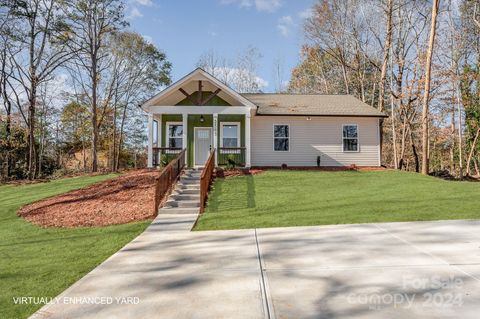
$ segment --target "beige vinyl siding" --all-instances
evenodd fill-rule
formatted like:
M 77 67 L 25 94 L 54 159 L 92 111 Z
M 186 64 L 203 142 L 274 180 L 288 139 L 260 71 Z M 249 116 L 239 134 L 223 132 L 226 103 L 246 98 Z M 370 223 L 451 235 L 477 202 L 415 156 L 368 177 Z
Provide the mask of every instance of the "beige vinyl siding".
M 302 116 L 295 117 L 291 116 L 253 116 L 251 124 L 252 137 L 251 142 L 251 158 L 252 166 L 279 166 L 285 163 L 289 166 L 317 166 L 317 156 L 321 155 L 321 166 L 348 166 L 354 164 L 358 166 L 379 166 L 379 147 L 378 118 L 346 117 L 313 117 L 309 120 Z M 273 124 L 289 124 L 290 148 L 288 152 L 282 152 L 274 151 L 273 144 Z M 342 128 L 343 124 L 358 124 L 359 152 L 343 152 Z

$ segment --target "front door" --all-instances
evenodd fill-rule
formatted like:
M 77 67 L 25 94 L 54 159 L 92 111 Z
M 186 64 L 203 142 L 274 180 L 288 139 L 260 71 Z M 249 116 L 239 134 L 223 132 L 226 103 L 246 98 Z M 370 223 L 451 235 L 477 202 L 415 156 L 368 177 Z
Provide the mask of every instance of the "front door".
M 194 154 L 194 166 L 203 166 L 207 160 L 209 155 L 210 150 L 212 147 L 212 129 L 204 127 L 198 127 L 194 129 L 194 149 L 195 147 Z

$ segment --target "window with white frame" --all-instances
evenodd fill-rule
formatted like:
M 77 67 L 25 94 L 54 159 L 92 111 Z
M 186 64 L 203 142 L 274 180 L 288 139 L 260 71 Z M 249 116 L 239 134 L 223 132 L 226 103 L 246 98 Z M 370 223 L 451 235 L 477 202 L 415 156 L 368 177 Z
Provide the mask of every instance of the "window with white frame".
M 225 123 L 221 123 L 221 136 L 220 145 L 221 147 L 232 148 L 240 147 L 240 123 L 236 122 L 231 122 L 233 123 L 227 122 L 228 123 L 223 122 Z
M 180 123 L 167 123 L 167 147 L 172 148 L 183 148 L 183 125 Z
M 289 151 L 289 125 L 285 125 L 283 124 L 279 125 L 275 124 L 273 127 L 274 147 L 274 151 Z
M 358 152 L 359 148 L 358 137 L 358 126 L 355 124 L 349 124 L 347 125 L 343 125 L 343 151 L 346 152 Z

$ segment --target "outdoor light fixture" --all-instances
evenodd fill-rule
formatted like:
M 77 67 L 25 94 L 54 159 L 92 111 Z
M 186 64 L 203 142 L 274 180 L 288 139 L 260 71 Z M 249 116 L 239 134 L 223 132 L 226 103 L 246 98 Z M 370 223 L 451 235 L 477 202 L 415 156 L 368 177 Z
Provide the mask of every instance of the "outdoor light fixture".
M 311 117 L 307 117 L 307 120 L 310 121 L 311 119 Z
M 200 117 L 200 121 L 202 124 L 205 120 L 203 115 L 201 115 Z

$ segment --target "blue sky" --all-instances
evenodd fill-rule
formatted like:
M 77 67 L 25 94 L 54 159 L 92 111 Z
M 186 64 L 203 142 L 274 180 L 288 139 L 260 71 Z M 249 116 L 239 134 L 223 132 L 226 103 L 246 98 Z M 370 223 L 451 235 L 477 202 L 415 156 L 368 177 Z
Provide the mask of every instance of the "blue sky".
M 192 70 L 202 53 L 213 49 L 223 56 L 234 59 L 238 53 L 250 46 L 257 47 L 262 55 L 257 75 L 268 82 L 268 86 L 262 89 L 266 92 L 274 91 L 274 67 L 279 60 L 283 70 L 283 79 L 288 80 L 290 76 L 290 71 L 299 62 L 299 50 L 304 41 L 302 30 L 303 19 L 309 14 L 309 10 L 315 1 L 311 0 L 192 0 L 188 1 L 176 0 L 127 0 L 127 18 L 133 30 L 143 35 L 166 53 L 168 58 L 173 64 L 173 80 L 178 79 Z

